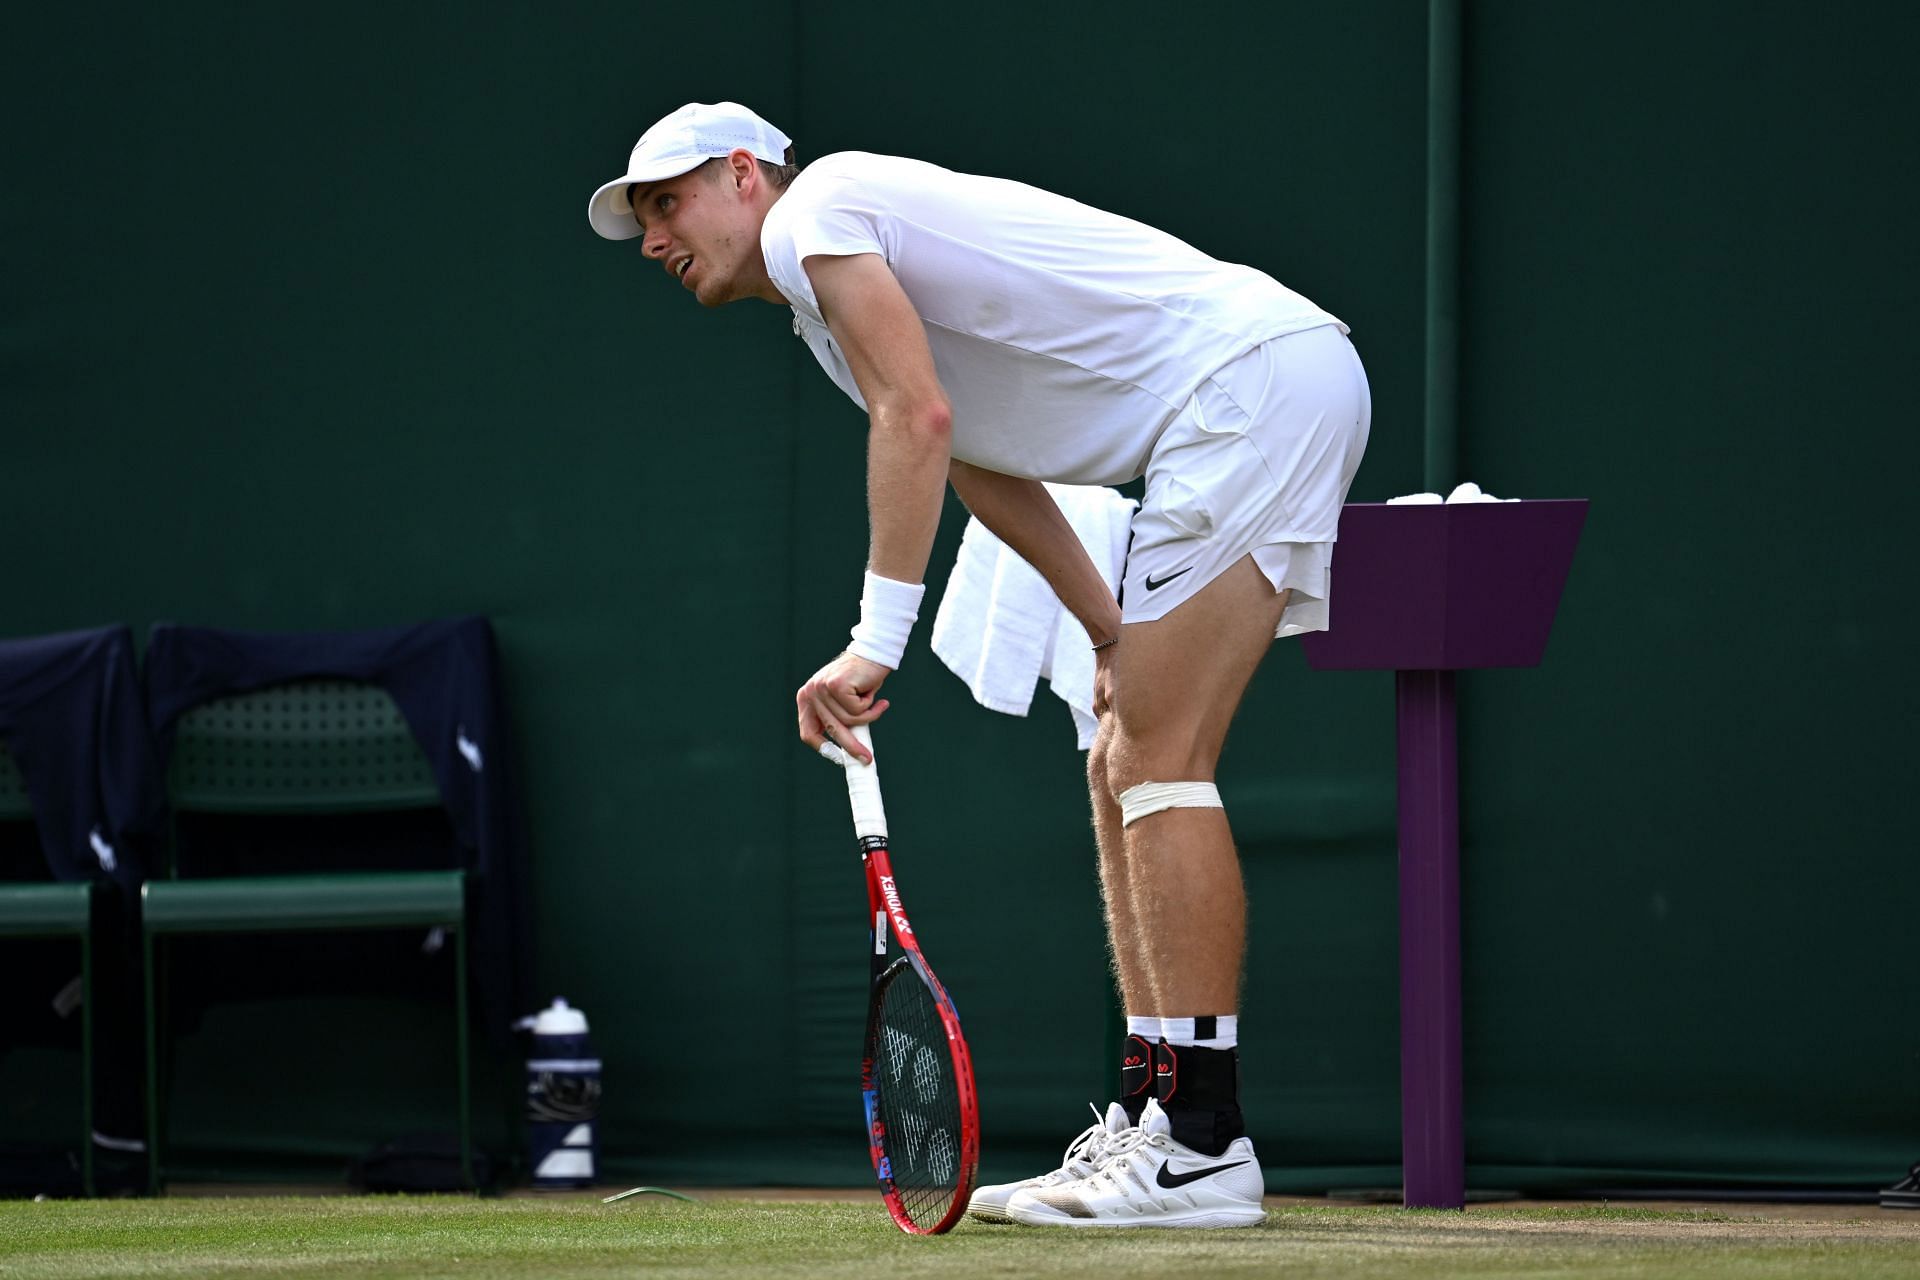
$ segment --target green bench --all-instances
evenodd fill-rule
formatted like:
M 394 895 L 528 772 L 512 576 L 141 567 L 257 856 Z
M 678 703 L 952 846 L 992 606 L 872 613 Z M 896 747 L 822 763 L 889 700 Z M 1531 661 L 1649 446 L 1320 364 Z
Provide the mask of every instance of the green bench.
M 385 690 L 352 682 L 317 680 L 281 685 L 212 701 L 181 716 L 168 766 L 167 790 L 176 825 L 168 879 L 146 881 L 141 890 L 145 978 L 149 1188 L 157 1194 L 162 1182 L 163 1093 L 160 1078 L 162 1024 L 156 946 L 164 938 L 190 935 L 424 928 L 445 929 L 455 940 L 456 1063 L 462 1171 L 473 1185 L 465 889 L 463 871 L 369 871 L 179 878 L 177 826 L 180 814 L 319 815 L 440 808 L 442 802 L 428 761 Z

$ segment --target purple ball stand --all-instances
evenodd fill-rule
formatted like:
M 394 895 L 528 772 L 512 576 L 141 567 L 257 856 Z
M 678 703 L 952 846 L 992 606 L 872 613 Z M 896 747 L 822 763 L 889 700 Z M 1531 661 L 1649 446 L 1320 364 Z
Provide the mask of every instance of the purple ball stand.
M 1340 522 L 1332 630 L 1303 637 L 1305 656 L 1314 670 L 1395 670 L 1396 676 L 1404 1204 L 1408 1207 L 1462 1208 L 1465 1198 L 1462 1044 L 1457 730 L 1454 670 L 1540 664 L 1587 510 L 1585 499 L 1424 506 L 1348 505 Z

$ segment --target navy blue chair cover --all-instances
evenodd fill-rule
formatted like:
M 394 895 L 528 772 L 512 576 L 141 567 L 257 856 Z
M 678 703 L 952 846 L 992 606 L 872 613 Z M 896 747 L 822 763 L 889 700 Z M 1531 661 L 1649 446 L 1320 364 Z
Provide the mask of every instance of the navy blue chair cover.
M 102 1189 L 128 1190 L 141 1179 L 133 1158 L 144 1126 L 141 1097 L 138 933 L 132 903 L 139 885 L 157 864 L 164 833 L 164 791 L 136 671 L 133 634 L 125 625 L 0 641 L 0 732 L 32 803 L 36 841 L 53 880 L 109 886 L 91 895 L 92 985 L 84 1014 L 92 1028 L 91 1154 L 85 1161 Z M 45 958 L 53 966 L 42 973 L 34 958 L 9 954 L 0 991 L 0 1044 L 59 1044 L 68 1033 L 46 999 L 73 962 L 65 956 Z M 29 1155 L 13 1152 L 0 1156 L 0 1188 L 60 1194 L 87 1189 L 76 1174 L 70 1186 Z
M 117 626 L 0 642 L 0 733 L 19 768 L 32 802 L 41 845 L 52 878 L 63 881 L 111 879 L 131 893 L 149 873 L 161 830 L 165 796 L 135 669 L 133 640 L 128 627 Z
M 257 633 L 164 624 L 153 627 L 146 657 L 147 705 L 162 777 L 180 715 L 215 698 L 302 679 L 339 678 L 378 684 L 391 696 L 429 760 L 471 884 L 471 952 L 481 1021 L 495 1046 L 510 1043 L 512 1018 L 530 1006 L 527 994 L 530 924 L 524 831 L 511 778 L 509 739 L 499 686 L 496 648 L 490 623 L 480 616 L 385 629 L 326 633 Z

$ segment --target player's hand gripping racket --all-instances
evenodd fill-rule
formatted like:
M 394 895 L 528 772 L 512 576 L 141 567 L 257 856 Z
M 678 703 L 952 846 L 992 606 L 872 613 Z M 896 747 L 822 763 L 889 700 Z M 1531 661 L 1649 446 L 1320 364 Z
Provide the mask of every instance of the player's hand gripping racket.
M 855 829 L 865 867 L 871 925 L 870 952 L 872 982 L 863 1061 L 863 1090 L 871 1156 L 889 1211 L 902 1230 L 916 1234 L 944 1233 L 964 1214 L 976 1177 L 979 1142 L 978 1112 L 970 1058 L 953 1003 L 927 963 L 906 914 L 889 860 L 888 834 L 875 766 L 844 758 Z M 866 725 L 852 730 L 870 754 L 873 742 Z M 887 963 L 889 930 L 903 954 Z

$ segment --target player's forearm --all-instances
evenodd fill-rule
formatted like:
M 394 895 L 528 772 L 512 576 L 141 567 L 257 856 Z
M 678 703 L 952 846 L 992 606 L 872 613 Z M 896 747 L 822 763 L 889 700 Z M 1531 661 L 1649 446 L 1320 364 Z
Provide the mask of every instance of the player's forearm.
M 872 412 L 868 448 L 868 491 L 872 541 L 868 568 L 877 575 L 902 582 L 923 583 L 941 512 L 950 457 L 951 411 L 944 400 L 879 406 Z
M 1096 644 L 1117 637 L 1121 612 L 1113 594 L 1068 521 L 1041 483 L 981 469 L 955 460 L 949 471 L 955 490 L 976 518 L 1031 565 L 1051 586 L 1064 607 L 1078 619 Z

